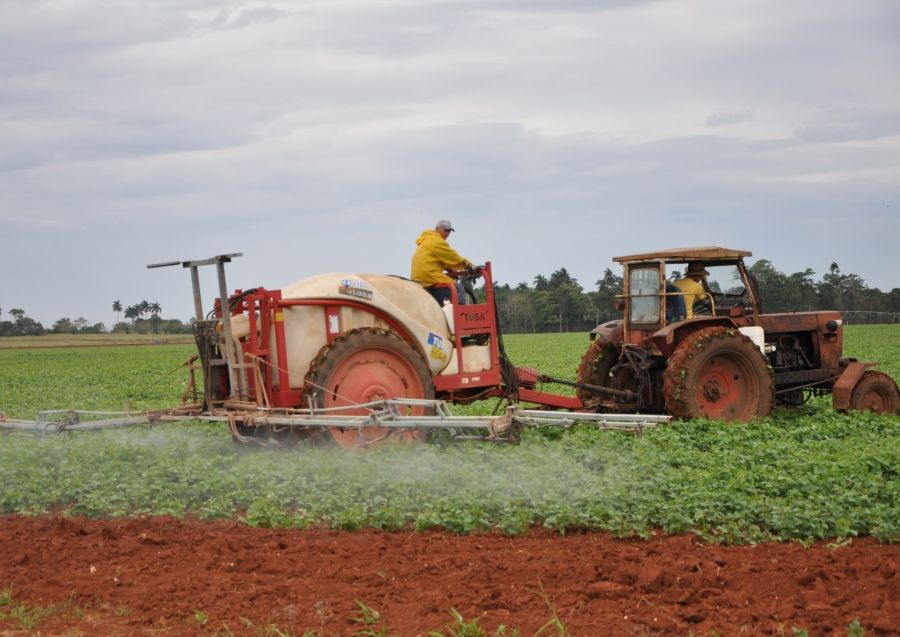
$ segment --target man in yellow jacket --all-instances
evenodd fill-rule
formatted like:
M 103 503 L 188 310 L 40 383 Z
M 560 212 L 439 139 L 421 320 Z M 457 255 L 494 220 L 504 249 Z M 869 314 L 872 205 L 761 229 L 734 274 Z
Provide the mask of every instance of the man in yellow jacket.
M 675 281 L 674 284 L 680 291 L 683 294 L 686 311 L 686 318 L 691 319 L 695 314 L 694 309 L 694 305 L 709 299 L 702 282 L 705 276 L 709 276 L 709 272 L 705 270 L 704 264 L 697 262 L 689 262 L 685 276 Z
M 412 259 L 410 279 L 420 283 L 437 301 L 440 306 L 446 301 L 451 302 L 451 291 L 449 287 L 434 286 L 438 283 L 456 284 L 460 304 L 465 303 L 465 295 L 460 285 L 443 272 L 447 269 L 462 270 L 474 266 L 471 262 L 460 255 L 446 242 L 449 236 L 454 230 L 450 221 L 440 219 L 433 230 L 424 230 L 416 240 L 417 248 Z

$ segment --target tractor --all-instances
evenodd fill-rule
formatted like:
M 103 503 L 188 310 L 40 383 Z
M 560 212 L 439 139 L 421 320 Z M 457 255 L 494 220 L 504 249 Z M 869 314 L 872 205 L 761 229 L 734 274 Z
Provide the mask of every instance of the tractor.
M 587 409 L 618 412 L 653 411 L 664 412 L 680 418 L 707 418 L 744 422 L 768 415 L 775 404 L 799 406 L 812 396 L 831 394 L 834 408 L 893 413 L 900 408 L 900 395 L 896 384 L 887 374 L 871 369 L 875 364 L 842 357 L 843 325 L 841 313 L 829 311 L 764 314 L 757 284 L 742 260 L 752 252 L 714 247 L 701 247 L 614 257 L 624 268 L 624 291 L 616 300 L 625 317 L 597 326 L 590 334 L 592 342 L 579 364 L 577 394 Z M 693 318 L 687 319 L 676 309 L 686 296 L 670 279 L 668 268 L 697 263 L 706 274 L 702 281 L 705 294 L 693 307 Z M 596 391 L 598 386 L 619 392 L 605 395 Z

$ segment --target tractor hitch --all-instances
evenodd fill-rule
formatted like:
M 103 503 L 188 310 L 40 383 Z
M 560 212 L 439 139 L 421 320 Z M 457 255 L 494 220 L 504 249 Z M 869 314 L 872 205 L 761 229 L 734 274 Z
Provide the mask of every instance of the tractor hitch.
M 570 381 L 563 379 L 542 375 L 538 375 L 538 381 L 559 384 L 585 390 L 592 393 L 610 396 L 621 399 L 628 402 L 638 402 L 640 398 L 638 393 L 627 390 L 619 390 L 597 385 Z

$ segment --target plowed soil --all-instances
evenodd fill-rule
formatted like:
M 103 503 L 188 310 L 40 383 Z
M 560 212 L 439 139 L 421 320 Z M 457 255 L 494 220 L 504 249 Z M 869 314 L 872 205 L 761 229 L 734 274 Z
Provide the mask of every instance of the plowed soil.
M 449 635 L 451 608 L 493 633 L 501 624 L 530 637 L 556 615 L 571 635 L 791 635 L 794 627 L 808 629 L 810 635 L 847 635 L 847 625 L 857 617 L 868 635 L 897 635 L 900 624 L 900 547 L 862 538 L 849 543 L 821 543 L 806 548 L 796 543 L 734 547 L 703 544 L 698 538 L 662 536 L 647 540 L 620 540 L 599 532 L 560 536 L 538 529 L 518 539 L 492 535 L 462 537 L 438 532 L 405 533 L 274 530 L 252 528 L 233 522 L 205 522 L 164 518 L 97 520 L 71 518 L 2 516 L 0 524 L 0 588 L 12 587 L 12 601 L 0 605 L 0 635 L 303 635 L 354 635 L 357 631 L 389 629 L 385 634 L 412 636 L 440 630 Z M 373 626 L 352 621 L 360 616 L 357 600 L 381 614 Z M 554 626 L 540 634 L 559 635 Z

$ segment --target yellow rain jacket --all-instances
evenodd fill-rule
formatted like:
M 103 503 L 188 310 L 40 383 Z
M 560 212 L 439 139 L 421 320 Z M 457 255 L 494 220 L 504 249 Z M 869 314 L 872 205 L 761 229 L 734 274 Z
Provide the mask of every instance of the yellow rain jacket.
M 410 278 L 420 283 L 426 287 L 439 283 L 454 283 L 453 279 L 443 273 L 445 269 L 463 269 L 473 264 L 456 252 L 436 230 L 430 229 L 422 232 L 416 241 L 418 247 L 415 252 L 412 259 Z
M 699 302 L 707 297 L 702 284 L 686 276 L 675 281 L 674 284 L 683 293 L 687 316 L 685 318 L 690 319 L 694 317 L 693 306 L 696 302 Z

